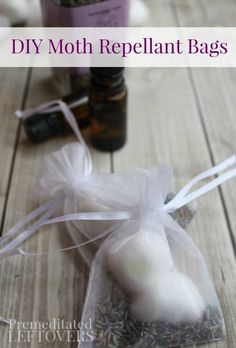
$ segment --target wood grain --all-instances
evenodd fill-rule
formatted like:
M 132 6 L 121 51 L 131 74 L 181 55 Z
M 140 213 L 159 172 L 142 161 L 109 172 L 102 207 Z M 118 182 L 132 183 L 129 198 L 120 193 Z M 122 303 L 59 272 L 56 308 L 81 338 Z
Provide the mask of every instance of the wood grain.
M 0 90 L 0 120 L 1 124 L 0 129 L 0 200 L 0 224 L 1 224 L 8 188 L 9 181 L 13 159 L 15 151 L 15 144 L 17 137 L 18 121 L 15 117 L 15 111 L 21 107 L 26 81 L 27 70 L 16 68 L 12 69 L 0 68 L 0 78 L 2 82 L 2 87 Z
M 216 163 L 236 152 L 235 151 L 235 137 L 236 133 L 235 118 L 235 98 L 234 93 L 236 77 L 235 69 L 226 69 L 192 69 L 189 74 L 202 124 L 207 141 L 212 163 Z M 201 2 L 201 10 L 202 16 L 200 16 L 194 11 L 195 5 L 191 1 L 179 12 L 179 4 L 176 0 L 176 12 L 180 25 L 185 26 L 202 26 L 206 24 L 201 17 L 207 18 L 211 17 L 210 26 L 216 26 L 220 25 L 225 26 L 235 26 L 236 4 L 234 1 L 227 1 L 214 3 L 210 1 L 206 2 Z M 236 202 L 234 193 L 236 188 L 236 182 L 234 178 L 222 186 L 220 193 L 222 203 L 234 251 L 236 257 L 236 220 L 235 216 Z M 225 314 L 228 318 L 228 330 L 230 337 L 233 336 L 236 328 L 236 312 L 235 301 L 236 295 L 235 286 L 231 284 L 232 275 L 229 273 L 225 278 L 229 285 L 231 294 L 228 299 L 230 308 Z M 225 274 L 225 261 L 222 260 L 222 269 Z M 214 16 L 217 7 L 219 10 L 220 16 Z M 225 240 L 225 235 L 222 231 L 221 238 Z M 233 339 L 231 344 L 235 344 L 235 338 Z M 191 17 L 187 14 L 192 13 Z
M 212 160 L 214 163 L 219 161 L 234 153 L 236 149 L 235 144 L 236 127 L 235 122 L 235 108 L 236 104 L 235 99 L 234 92 L 236 77 L 236 73 L 235 69 L 223 68 L 225 69 L 193 69 L 190 76 L 196 97 L 203 124 L 211 153 Z M 235 180 L 232 180 L 223 186 L 223 198 L 226 208 L 234 246 L 236 253 L 236 220 L 235 215 L 236 201 L 233 193 L 236 186 Z M 236 8 L 235 3 L 230 1 L 225 1 L 222 9 L 221 7 L 221 24 L 224 26 L 233 26 L 235 22 Z M 178 13 L 181 25 L 203 25 L 202 20 L 198 18 L 195 14 L 191 16 L 191 21 L 186 20 L 188 13 L 193 10 L 193 3 L 190 2 L 187 9 Z M 210 3 L 202 3 L 202 11 L 207 18 L 211 12 Z M 217 25 L 217 18 L 213 17 L 216 19 L 211 21 L 212 25 Z

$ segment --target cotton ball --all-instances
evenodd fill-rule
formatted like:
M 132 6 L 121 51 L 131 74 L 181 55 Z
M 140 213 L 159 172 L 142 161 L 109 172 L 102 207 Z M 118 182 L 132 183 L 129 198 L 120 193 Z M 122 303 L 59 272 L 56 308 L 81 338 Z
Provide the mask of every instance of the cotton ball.
M 131 311 L 135 318 L 141 321 L 165 321 L 174 324 L 185 322 L 195 322 L 201 319 L 205 308 L 204 300 L 192 280 L 185 275 L 176 271 L 171 271 L 171 272 L 159 274 L 154 283 L 143 292 L 135 297 L 131 305 Z
M 138 26 L 143 24 L 146 22 L 147 22 L 149 15 L 149 11 L 147 7 L 143 1 L 141 0 L 131 0 L 130 20 L 132 26 Z
M 132 236 L 117 242 L 108 252 L 108 264 L 111 271 L 122 286 L 127 290 L 133 293 L 141 291 L 152 284 L 155 281 L 157 272 L 168 271 L 173 267 L 173 263 L 167 240 L 165 238 L 163 227 L 159 225 L 157 230 L 143 230 Z
M 29 5 L 26 0 L 19 0 L 21 1 L 15 0 L 10 0 L 6 1 L 4 0 L 0 0 L 0 13 L 5 16 L 10 20 L 11 24 L 16 25 L 22 24 L 27 20 L 29 13 Z

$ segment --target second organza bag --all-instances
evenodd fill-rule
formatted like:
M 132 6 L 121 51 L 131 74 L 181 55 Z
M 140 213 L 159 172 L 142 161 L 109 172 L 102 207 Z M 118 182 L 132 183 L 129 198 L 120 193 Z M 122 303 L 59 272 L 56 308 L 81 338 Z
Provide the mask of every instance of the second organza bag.
M 135 347 L 150 348 L 158 345 L 171 347 L 181 345 L 204 343 L 220 340 L 225 337 L 225 327 L 219 302 L 204 260 L 198 248 L 188 235 L 169 214 L 191 198 L 185 194 L 186 188 L 170 202 L 165 204 L 169 180 L 170 170 L 163 166 L 158 170 L 154 169 L 150 170 L 135 169 L 123 174 L 116 174 L 104 177 L 106 184 L 97 199 L 111 211 L 128 214 L 129 218 L 123 222 L 107 237 L 98 250 L 92 265 L 82 320 L 83 323 L 92 322 L 92 332 L 84 332 L 79 344 L 80 348 L 114 347 L 119 348 Z

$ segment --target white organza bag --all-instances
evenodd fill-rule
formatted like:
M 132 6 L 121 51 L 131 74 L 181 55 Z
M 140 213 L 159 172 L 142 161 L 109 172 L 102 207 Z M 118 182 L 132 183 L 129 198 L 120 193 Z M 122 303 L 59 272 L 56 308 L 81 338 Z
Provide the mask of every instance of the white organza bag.
M 35 114 L 61 111 L 69 125 L 70 125 L 76 136 L 78 141 L 64 146 L 59 150 L 46 156 L 42 163 L 39 179 L 39 195 L 50 200 L 30 213 L 9 230 L 5 234 L 0 240 L 6 242 L 11 239 L 16 238 L 0 249 L 0 258 L 2 258 L 16 254 L 31 255 L 40 255 L 35 253 L 28 253 L 18 247 L 41 227 L 53 223 L 60 222 L 60 219 L 51 219 L 55 214 L 70 214 L 65 220 L 68 231 L 74 243 L 73 247 L 63 248 L 56 251 L 63 251 L 78 248 L 85 262 L 90 266 L 98 246 L 101 244 L 102 234 L 105 230 L 105 235 L 114 229 L 115 223 L 114 219 L 107 219 L 104 215 L 95 224 L 96 214 L 89 218 L 88 212 L 104 212 L 109 211 L 107 207 L 95 201 L 96 191 L 101 187 L 100 180 L 100 176 L 92 175 L 92 162 L 90 152 L 82 136 L 75 118 L 69 107 L 62 100 L 57 100 L 43 104 L 36 108 L 23 111 L 16 111 L 17 118 L 25 119 Z M 195 208 L 191 208 L 189 216 L 185 221 L 191 220 L 195 212 Z M 75 220 L 74 215 L 79 212 L 83 213 Z M 28 228 L 21 233 L 22 228 Z
M 77 137 L 77 142 L 67 144 L 58 151 L 50 154 L 42 161 L 42 166 L 40 174 L 39 187 L 39 195 L 50 200 L 27 215 L 1 237 L 0 242 L 8 242 L 0 251 L 0 258 L 8 257 L 15 254 L 34 255 L 34 253 L 28 253 L 23 251 L 19 246 L 32 235 L 41 227 L 50 223 L 50 219 L 56 214 L 62 214 L 69 201 L 73 201 L 75 196 L 80 195 L 85 187 L 89 186 L 90 179 L 93 182 L 92 169 L 92 162 L 90 152 L 84 141 L 75 118 L 69 107 L 61 99 L 43 104 L 36 108 L 23 111 L 16 111 L 17 118 L 25 119 L 35 114 L 61 111 L 65 118 Z M 87 249 L 81 247 L 80 252 L 87 263 L 91 263 L 91 253 Z M 81 233 L 76 238 L 76 244 L 80 244 L 86 242 Z M 74 249 L 76 246 L 58 250 L 59 251 Z M 73 240 L 75 237 L 69 228 Z
M 79 142 L 67 144 L 60 150 L 47 156 L 43 164 L 40 183 L 40 192 L 45 196 L 52 198 L 58 197 L 61 203 L 60 207 L 61 213 L 67 214 L 82 211 L 91 211 L 93 206 L 91 195 L 91 190 L 88 189 L 90 182 L 92 179 L 90 160 L 87 155 L 83 147 Z M 67 230 L 70 235 L 74 245 L 85 243 L 88 239 L 80 232 L 75 231 L 74 226 L 75 222 L 71 221 L 66 222 Z M 87 264 L 91 264 L 92 256 L 95 252 L 90 244 L 88 247 L 80 247 L 80 253 Z M 78 202 L 78 206 L 76 210 L 72 210 L 71 206 L 74 206 L 74 201 Z M 83 194 L 84 200 L 80 199 Z M 90 222 L 87 223 L 87 229 L 89 226 Z M 84 193 L 86 191 L 88 195 Z
M 105 240 L 100 247 L 95 257 L 91 268 L 89 281 L 82 319 L 82 323 L 93 322 L 92 330 L 93 334 L 91 339 L 91 328 L 81 336 L 79 348 L 115 347 L 123 348 L 167 346 L 171 347 L 190 344 L 207 343 L 224 339 L 225 335 L 225 326 L 219 302 L 202 255 L 198 248 L 188 235 L 170 215 L 174 210 L 214 188 L 224 181 L 235 175 L 235 169 L 221 176 L 193 193 L 188 193 L 192 186 L 202 179 L 218 172 L 227 163 L 222 163 L 192 180 L 171 202 L 164 204 L 167 195 L 170 170 L 164 166 L 157 170 L 134 169 L 122 174 L 104 175 L 102 187 L 97 192 L 96 200 L 114 212 L 113 217 L 124 219 Z
M 91 265 L 94 256 L 100 243 L 101 234 L 109 229 L 113 230 L 115 221 L 87 221 L 83 219 L 78 221 L 73 221 L 73 217 L 75 213 L 104 212 L 110 210 L 105 206 L 95 200 L 99 190 L 102 186 L 101 179 L 104 177 L 97 175 L 92 175 L 91 170 L 92 166 L 84 148 L 79 142 L 66 145 L 60 150 L 47 156 L 44 162 L 40 182 L 40 190 L 43 194 L 52 198 L 59 197 L 61 204 L 61 212 L 65 215 L 71 216 L 66 223 L 67 230 L 75 246 L 70 249 L 76 248 L 79 244 L 79 251 L 87 265 Z M 100 241 L 96 240 L 98 235 Z M 94 243 L 91 242 L 95 239 Z

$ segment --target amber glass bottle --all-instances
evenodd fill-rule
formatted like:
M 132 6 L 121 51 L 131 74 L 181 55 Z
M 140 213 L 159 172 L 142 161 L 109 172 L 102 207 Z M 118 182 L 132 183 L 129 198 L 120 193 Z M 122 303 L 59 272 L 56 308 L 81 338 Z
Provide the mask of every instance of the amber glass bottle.
M 92 68 L 91 71 L 92 75 L 91 79 L 90 102 L 89 101 L 90 109 L 92 140 L 93 145 L 98 149 L 102 151 L 115 151 L 121 148 L 125 144 L 126 140 L 127 116 L 127 90 L 123 74 L 124 70 L 125 69 L 117 67 L 115 68 Z
M 35 114 L 25 119 L 23 123 L 25 131 L 28 137 L 32 143 L 40 143 L 55 137 L 59 136 L 63 136 L 68 134 L 72 132 L 72 130 L 61 111 L 46 112 L 48 113 Z M 88 96 L 83 96 L 79 97 L 76 95 L 70 95 L 63 98 L 62 100 L 67 103 L 74 115 L 81 130 L 82 129 L 90 126 Z

